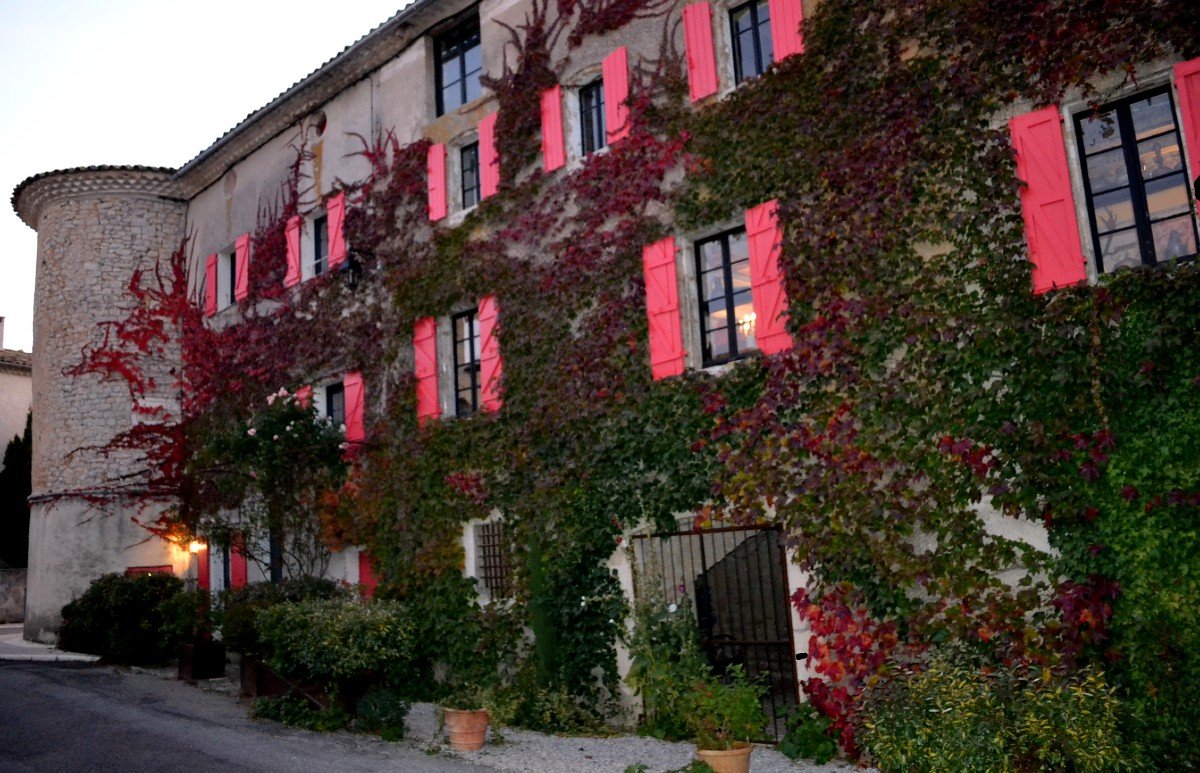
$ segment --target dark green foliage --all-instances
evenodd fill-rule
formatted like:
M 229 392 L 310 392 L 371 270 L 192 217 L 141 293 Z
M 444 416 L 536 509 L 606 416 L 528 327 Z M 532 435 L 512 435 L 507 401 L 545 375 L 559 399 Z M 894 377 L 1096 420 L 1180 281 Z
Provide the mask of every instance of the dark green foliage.
M 385 741 L 396 741 L 403 739 L 405 732 L 405 719 L 412 706 L 395 691 L 387 688 L 374 688 L 366 693 L 358 702 L 356 712 L 356 726 L 370 732 L 378 732 Z
M 167 574 L 126 575 L 114 573 L 102 576 L 92 583 L 83 595 L 66 605 L 62 610 L 63 624 L 60 630 L 58 646 L 62 649 L 99 655 L 109 662 L 123 664 L 156 664 L 164 662 L 174 656 L 180 639 L 176 623 L 178 618 L 172 615 L 170 632 L 164 630 L 167 620 L 163 608 L 184 590 L 182 580 Z
M 634 612 L 634 630 L 629 642 L 631 665 L 627 680 L 642 700 L 645 713 L 639 731 L 660 739 L 681 740 L 689 737 L 687 699 L 695 686 L 710 678 L 710 667 L 699 645 L 694 613 L 690 604 L 668 606 L 652 593 L 644 593 Z
M 837 754 L 837 747 L 830 732 L 831 722 L 828 717 L 823 716 L 810 704 L 806 703 L 792 710 L 786 717 L 786 732 L 779 744 L 778 750 L 790 759 L 807 759 L 819 764 L 825 764 Z
M 306 729 L 327 732 L 341 730 L 350 723 L 350 716 L 338 706 L 324 708 L 316 706 L 305 698 L 293 696 L 282 696 L 273 698 L 258 698 L 251 707 L 251 714 L 254 718 L 271 720 Z
M 210 593 L 205 589 L 182 590 L 159 604 L 159 611 L 162 616 L 162 631 L 168 639 L 184 643 L 207 639 L 212 636 L 214 628 Z
M 256 653 L 261 649 L 256 626 L 256 617 L 261 610 L 283 603 L 317 599 L 346 598 L 350 592 L 330 579 L 304 577 L 285 580 L 278 583 L 253 583 L 239 588 L 227 589 L 218 594 L 214 617 L 223 641 L 230 650 L 242 653 Z
M 27 566 L 28 533 L 29 527 L 29 508 L 27 500 L 31 492 L 31 462 L 32 450 L 31 427 L 31 414 L 27 414 L 24 432 L 19 436 L 14 436 L 4 450 L 3 467 L 0 471 L 0 568 L 21 568 Z

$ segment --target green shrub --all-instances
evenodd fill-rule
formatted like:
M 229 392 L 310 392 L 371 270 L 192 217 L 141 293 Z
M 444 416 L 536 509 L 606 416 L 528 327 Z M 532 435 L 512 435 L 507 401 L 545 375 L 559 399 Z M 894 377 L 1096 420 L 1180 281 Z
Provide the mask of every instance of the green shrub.
M 192 642 L 210 638 L 214 629 L 211 608 L 211 596 L 207 590 L 194 589 L 180 592 L 162 602 L 159 607 L 162 618 L 162 630 L 169 639 L 180 642 Z
M 790 759 L 808 759 L 820 764 L 826 763 L 836 755 L 837 747 L 829 731 L 832 723 L 829 718 L 821 714 L 810 704 L 806 703 L 792 710 L 786 718 L 786 733 L 779 743 L 778 750 Z
M 907 671 L 869 691 L 864 705 L 864 725 L 860 740 L 876 765 L 886 771 L 1021 771 L 1030 770 L 1111 771 L 1129 768 L 1131 763 L 1119 746 L 1118 700 L 1099 672 L 1087 671 L 1070 680 L 1026 668 L 1000 669 L 986 675 L 973 667 L 939 655 L 922 672 Z
M 688 727 L 700 748 L 715 750 L 732 749 L 736 743 L 753 740 L 761 735 L 766 719 L 761 702 L 766 688 L 748 681 L 740 664 L 728 668 L 725 682 L 712 679 L 696 685 L 685 703 Z
M 164 631 L 163 604 L 182 592 L 184 585 L 181 579 L 167 574 L 152 574 L 128 576 L 123 574 L 107 574 L 95 580 L 81 596 L 62 608 L 63 623 L 59 635 L 59 645 L 62 649 L 99 655 L 109 662 L 124 664 L 154 664 L 164 662 L 174 655 L 179 639 L 177 633 Z
M 378 600 L 328 599 L 279 604 L 260 611 L 257 617 L 259 642 L 268 664 L 278 672 L 324 683 L 335 689 L 347 686 L 350 682 L 377 681 L 382 684 L 397 685 L 406 680 L 409 674 L 413 649 L 413 626 L 398 602 Z
M 335 705 L 328 708 L 318 708 L 306 699 L 295 696 L 281 696 L 283 697 L 260 698 L 255 701 L 251 709 L 251 715 L 257 719 L 267 719 L 306 729 L 325 732 L 343 729 L 349 724 L 349 717 L 341 708 Z
M 394 690 L 386 688 L 375 688 L 366 693 L 358 703 L 356 721 L 358 727 L 369 732 L 378 732 L 385 741 L 396 741 L 403 739 L 405 732 L 405 719 L 410 710 L 410 703 Z
M 231 650 L 244 653 L 258 653 L 260 646 L 256 625 L 256 617 L 260 611 L 279 604 L 315 599 L 347 598 L 351 595 L 349 590 L 328 579 L 308 577 L 302 577 L 274 583 L 257 583 L 223 591 L 219 594 L 214 614 L 214 619 L 221 631 L 222 642 Z
M 657 738 L 678 740 L 690 737 L 686 716 L 686 699 L 696 685 L 710 678 L 710 667 L 699 645 L 695 619 L 688 601 L 670 606 L 652 593 L 643 593 L 634 610 L 634 630 L 629 643 L 631 665 L 626 680 L 642 699 L 645 713 L 640 732 Z

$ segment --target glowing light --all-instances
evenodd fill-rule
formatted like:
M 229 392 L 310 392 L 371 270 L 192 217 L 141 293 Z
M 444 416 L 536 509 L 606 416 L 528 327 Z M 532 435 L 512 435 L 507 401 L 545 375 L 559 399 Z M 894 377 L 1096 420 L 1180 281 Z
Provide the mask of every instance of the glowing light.
M 197 540 L 190 541 L 188 548 L 189 552 L 193 554 L 197 554 L 206 547 L 205 543 Z

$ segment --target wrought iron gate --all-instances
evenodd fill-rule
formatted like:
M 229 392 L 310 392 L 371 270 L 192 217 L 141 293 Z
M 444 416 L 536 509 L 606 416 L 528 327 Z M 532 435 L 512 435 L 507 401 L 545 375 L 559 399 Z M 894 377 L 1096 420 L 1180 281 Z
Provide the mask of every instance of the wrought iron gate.
M 695 611 L 701 645 L 716 673 L 721 674 L 731 665 L 742 664 L 747 676 L 768 688 L 762 703 L 768 716 L 776 719 L 767 726 L 767 737 L 778 742 L 785 730 L 782 718 L 798 701 L 793 635 L 786 577 L 786 560 L 779 529 L 770 527 L 727 527 L 634 537 L 638 592 L 658 591 L 669 604 L 689 599 Z

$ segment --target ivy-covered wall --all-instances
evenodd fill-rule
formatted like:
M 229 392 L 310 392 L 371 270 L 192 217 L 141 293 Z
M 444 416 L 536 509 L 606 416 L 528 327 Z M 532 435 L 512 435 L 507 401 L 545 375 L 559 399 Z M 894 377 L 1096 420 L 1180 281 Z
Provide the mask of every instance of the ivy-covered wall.
M 300 163 L 280 198 L 265 201 L 253 238 L 254 282 L 239 324 L 215 332 L 187 308 L 165 315 L 184 330 L 189 415 L 162 450 L 183 462 L 169 471 L 184 500 L 176 519 L 191 528 L 208 508 L 185 451 L 222 422 L 242 420 L 263 394 L 337 369 L 361 369 L 368 393 L 368 440 L 324 514 L 333 538 L 371 551 L 383 594 L 406 600 L 425 626 L 426 658 L 458 667 L 473 650 L 526 662 L 537 685 L 563 689 L 599 712 L 617 685 L 614 643 L 624 628 L 624 599 L 605 563 L 633 528 L 671 525 L 674 514 L 698 511 L 782 524 L 813 585 L 795 601 L 817 632 L 810 646 L 816 676 L 804 688 L 853 749 L 858 694 L 900 660 L 952 642 L 986 661 L 1035 663 L 1057 674 L 1099 663 L 1126 702 L 1128 739 L 1162 767 L 1194 761 L 1199 723 L 1189 695 L 1200 683 L 1196 520 L 1200 503 L 1200 278 L 1193 262 L 1118 272 L 1093 283 L 1033 295 L 1006 115 L 1068 98 L 1100 104 L 1113 95 L 1094 86 L 1118 77 L 1121 94 L 1136 90 L 1138 75 L 1200 54 L 1200 20 L 1189 2 L 1034 0 L 824 0 L 803 23 L 805 50 L 723 97 L 693 107 L 687 102 L 678 3 L 614 0 L 599 4 L 536 4 L 514 35 L 513 68 L 488 80 L 498 102 L 502 189 L 453 228 L 426 220 L 426 141 L 404 145 L 386 131 L 362 143 L 370 177 L 346 184 L 353 270 L 322 276 L 284 295 L 285 225 L 305 184 Z M 793 348 L 772 357 L 751 356 L 721 373 L 699 372 L 653 382 L 648 363 L 642 247 L 668 235 L 703 231 L 777 198 Z M 599 34 L 616 39 L 633 19 L 662 25 L 659 56 L 634 59 L 631 136 L 574 167 L 549 175 L 540 170 L 537 99 L 560 75 L 552 45 L 570 50 Z M 416 423 L 411 332 L 418 317 L 443 316 L 492 293 L 499 301 L 504 407 L 465 419 Z M 500 620 L 478 618 L 462 574 L 461 525 L 499 511 L 516 548 L 517 604 Z M 1039 551 L 988 530 L 991 514 L 1045 525 L 1053 551 Z

